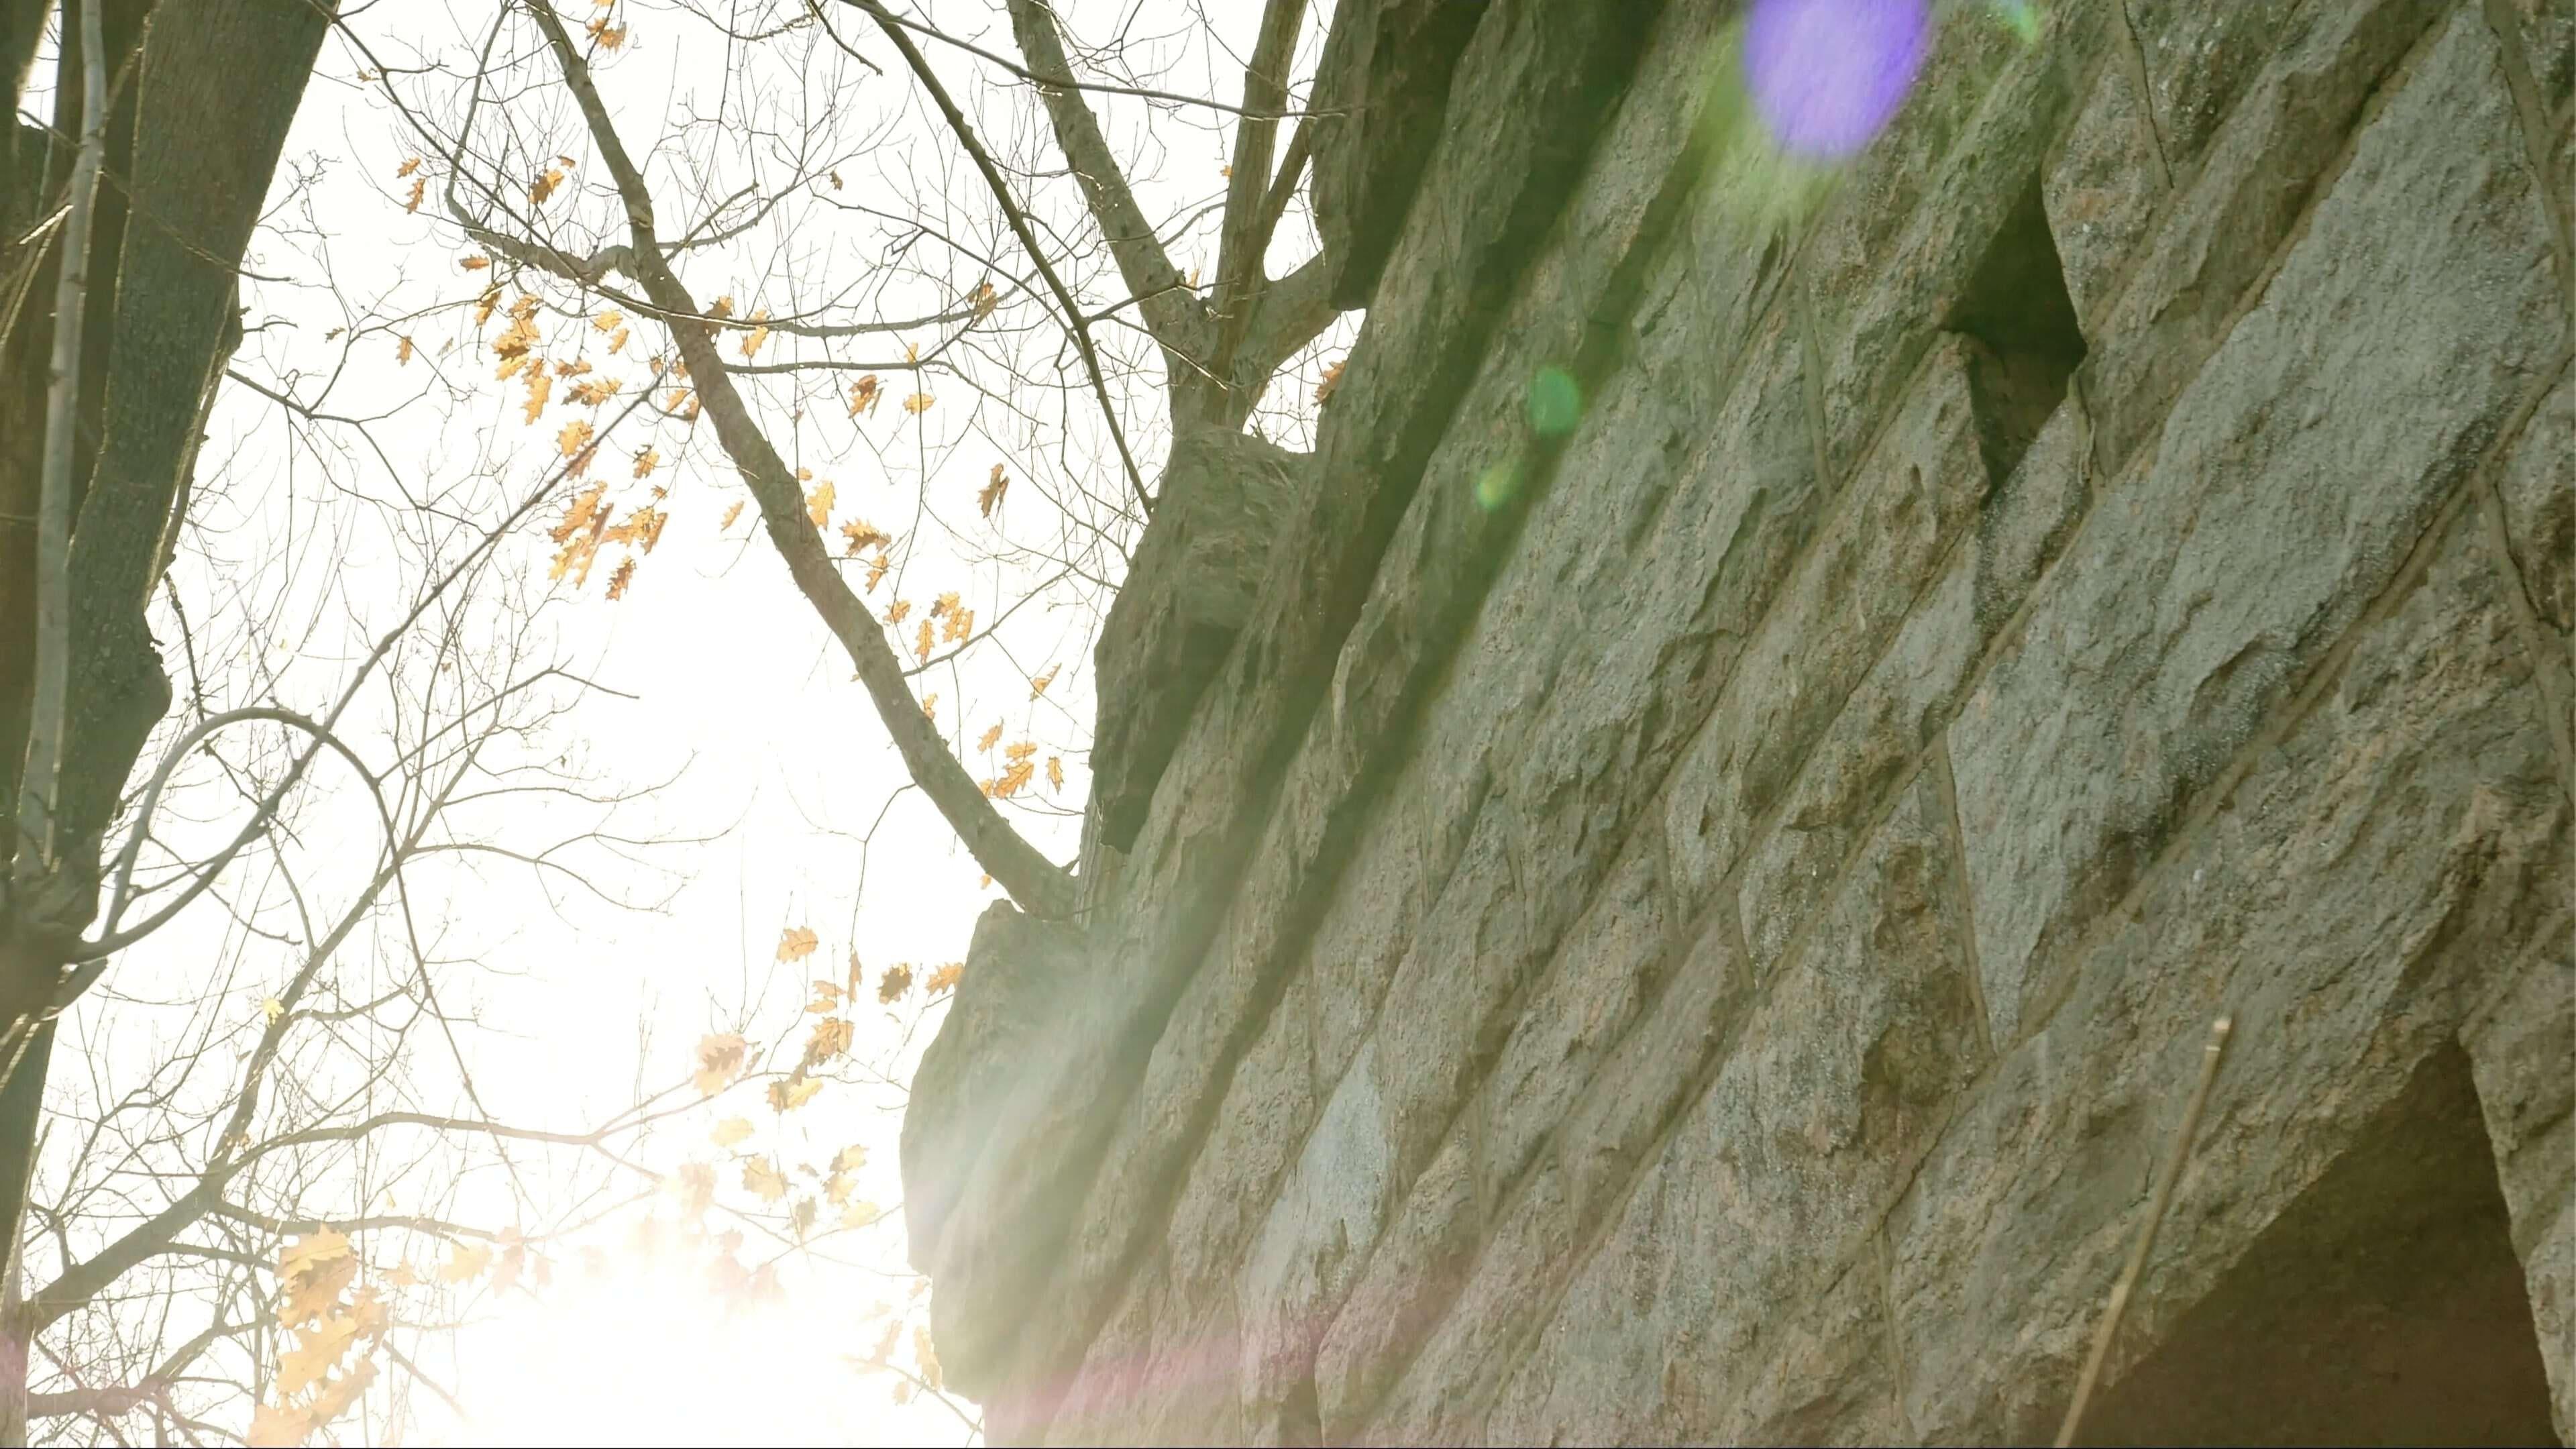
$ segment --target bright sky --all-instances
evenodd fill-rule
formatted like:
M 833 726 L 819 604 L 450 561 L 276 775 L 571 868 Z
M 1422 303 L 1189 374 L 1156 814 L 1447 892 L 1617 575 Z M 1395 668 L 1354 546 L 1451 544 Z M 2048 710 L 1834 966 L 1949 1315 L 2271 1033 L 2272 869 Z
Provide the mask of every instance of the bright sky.
M 514 1124 L 576 1131 L 688 1073 L 706 1032 L 801 1042 L 809 977 L 839 978 L 854 945 L 867 970 L 958 961 L 992 889 L 917 791 L 892 800 L 906 779 L 846 661 L 745 521 L 717 523 L 742 490 L 665 428 L 668 532 L 619 601 L 602 597 L 613 554 L 579 591 L 546 580 L 561 492 L 500 558 L 545 605 L 525 624 L 482 610 L 468 623 L 601 684 L 530 747 L 614 791 L 661 786 L 613 817 L 617 834 L 661 846 L 571 857 L 608 893 L 659 907 L 627 911 L 504 862 L 457 860 L 417 871 L 412 905 L 442 959 L 442 1001 L 479 1017 L 457 1043 L 491 1115 Z M 446 175 L 432 156 L 427 204 L 407 215 L 399 164 L 424 150 L 360 69 L 388 64 L 404 103 L 453 127 L 492 6 L 450 0 L 358 7 L 350 23 L 375 60 L 332 38 L 290 140 L 269 224 L 252 243 L 248 341 L 233 366 L 262 385 L 366 424 L 295 425 L 249 387 L 223 392 L 201 469 L 207 495 L 172 577 L 206 648 L 199 666 L 248 700 L 258 669 L 276 670 L 275 700 L 319 714 L 343 686 L 363 643 L 406 608 L 421 571 L 390 529 L 409 499 L 487 519 L 553 465 L 569 380 L 533 427 L 483 346 L 508 319 L 471 326 L 473 246 L 437 211 Z M 480 1294 L 462 1333 L 421 1340 L 422 1370 L 455 1395 L 467 1418 L 414 1391 L 414 1442 L 956 1442 L 966 1432 L 945 1404 L 892 1405 L 888 1378 L 856 1375 L 890 1301 L 919 1319 L 897 1219 L 780 1260 L 778 1298 L 729 1316 L 697 1256 L 636 1250 L 633 1211 L 551 1249 L 552 1287 Z M 828 131 L 846 188 L 805 187 L 762 225 L 679 266 L 696 296 L 845 323 L 942 311 L 986 271 L 929 240 L 889 255 L 884 225 L 839 203 L 928 216 L 950 239 L 1022 268 L 983 193 L 887 44 L 845 10 L 835 28 L 887 75 L 867 75 L 812 33 L 736 48 L 702 14 L 726 10 L 746 33 L 802 5 L 618 2 L 629 39 L 600 75 L 630 150 L 659 152 L 664 234 L 699 220 L 671 167 L 700 166 L 712 195 L 788 174 L 803 130 Z M 773 391 L 763 420 L 784 452 L 839 488 L 830 526 L 863 517 L 914 545 L 897 588 L 919 608 L 954 588 L 988 627 L 1048 569 L 996 549 L 1053 545 L 1064 526 L 1045 502 L 1075 468 L 1098 494 L 1120 493 L 1084 399 L 1052 391 L 998 403 L 933 374 L 934 407 L 915 420 L 890 404 L 854 423 L 830 395 L 801 415 Z M 997 723 L 1063 761 L 1067 779 L 1015 818 L 1056 859 L 1073 855 L 1090 717 L 1088 586 L 1065 585 L 1009 619 L 993 648 L 918 680 L 953 737 Z M 291 968 L 208 902 L 126 957 L 67 1027 L 91 1065 L 53 1088 L 96 1102 L 128 1089 L 163 1058 L 219 956 L 227 1024 L 252 1024 Z M 868 1147 L 857 1197 L 897 1204 L 895 1095 L 836 1087 L 782 1119 L 747 1088 L 670 1123 L 635 1153 L 656 1171 L 717 1163 L 721 1201 L 746 1197 L 709 1128 L 739 1111 L 787 1163 Z M 1235 101 L 1256 0 L 1062 7 L 1074 36 L 1099 42 L 1120 24 L 1174 65 L 1150 84 Z M 1151 217 L 1181 217 L 1221 199 L 1230 130 L 1096 97 Z M 365 795 L 329 764 L 285 857 L 317 916 L 354 894 L 382 840 Z M 614 209 L 560 85 L 523 86 L 500 102 L 536 157 L 558 146 L 579 162 L 544 218 L 616 242 Z M 1005 154 L 1035 155 L 1036 102 L 987 65 L 931 44 L 932 59 Z M 580 344 L 633 393 L 664 337 L 649 323 L 611 360 L 568 288 L 543 289 L 548 357 Z M 475 816 L 480 837 L 532 851 L 596 818 L 579 809 L 509 800 Z M 980 375 L 998 392 L 1001 362 L 1052 370 L 1058 338 L 1016 293 Z M 479 1227 L 546 1230 L 488 1170 L 442 1206 Z M 924 331 L 827 343 L 774 337 L 760 359 L 883 358 Z M 1130 434 L 1150 478 L 1162 454 L 1159 397 L 1141 381 L 1127 390 Z M 940 5 L 940 25 L 1015 54 L 998 4 Z M 1315 364 L 1273 388 L 1274 435 L 1301 447 Z M 619 513 L 645 498 L 626 465 L 648 436 L 629 427 L 599 454 Z M 650 1184 L 591 1164 L 577 1182 L 522 1184 L 559 1209 L 607 1181 L 628 1192 Z M 895 1052 L 906 1075 L 937 1015 L 902 1049 L 869 1002 L 857 1056 Z M 365 702 L 346 731 L 378 765 L 396 751 L 381 703 Z M 1215 266 L 1211 210 L 1172 249 L 1183 269 Z M 1015 481 L 997 532 L 973 504 L 996 461 Z M 184 850 L 239 821 L 211 809 L 160 831 Z M 1276 273 L 1312 249 L 1312 232 L 1294 212 L 1272 254 Z M 820 949 L 792 966 L 772 959 L 786 928 L 812 928 Z M 1115 275 L 1095 256 L 1073 266 L 1099 304 L 1117 299 Z M 1072 236 L 1080 220 L 1060 175 L 1042 212 Z M 269 626 L 270 640 L 216 639 L 226 609 Z M 423 1079 L 457 1094 L 442 1050 L 419 1038 Z M 1062 675 L 1033 703 L 1026 679 L 1054 664 Z M 260 910 L 286 910 L 269 872 Z M 1327 6 L 1301 49 L 1308 75 Z M 1143 358 L 1133 332 L 1103 342 Z M 553 1159 L 513 1153 L 525 1174 Z

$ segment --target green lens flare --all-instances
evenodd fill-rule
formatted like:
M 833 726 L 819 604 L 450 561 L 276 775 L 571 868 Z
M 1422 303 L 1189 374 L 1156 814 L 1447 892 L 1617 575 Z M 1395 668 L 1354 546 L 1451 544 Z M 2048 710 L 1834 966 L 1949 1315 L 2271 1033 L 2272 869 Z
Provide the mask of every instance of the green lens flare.
M 1571 432 L 1579 420 L 1582 408 L 1580 387 L 1572 376 L 1560 366 L 1548 365 L 1538 369 L 1531 383 L 1528 400 L 1528 415 L 1531 428 L 1542 437 L 1559 437 Z

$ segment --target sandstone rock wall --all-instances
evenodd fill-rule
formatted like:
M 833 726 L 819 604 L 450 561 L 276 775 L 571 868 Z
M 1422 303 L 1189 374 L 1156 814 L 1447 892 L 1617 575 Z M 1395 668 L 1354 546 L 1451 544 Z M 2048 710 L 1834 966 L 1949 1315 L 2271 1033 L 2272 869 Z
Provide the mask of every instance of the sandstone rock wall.
M 2524 1440 L 2576 1432 L 2576 937 L 2571 924 L 2571 451 L 2571 15 L 2560 0 L 2062 1 L 2030 44 L 1985 0 L 1940 4 L 1924 78 L 1887 134 L 1836 176 L 1794 174 L 1747 140 L 1724 4 L 1490 0 L 1447 73 L 1433 149 L 1390 212 L 1385 166 L 1318 149 L 1351 184 L 1335 225 L 1378 246 L 1367 318 L 1257 598 L 1159 775 L 1129 852 L 1093 839 L 1081 922 L 989 914 L 905 1129 L 908 1214 L 950 1380 L 985 1401 L 995 1441 L 1986 1441 L 2050 1435 L 2218 1014 L 2235 1037 L 2091 1424 L 2106 1440 Z M 1338 27 L 1422 34 L 1426 0 L 1344 0 Z

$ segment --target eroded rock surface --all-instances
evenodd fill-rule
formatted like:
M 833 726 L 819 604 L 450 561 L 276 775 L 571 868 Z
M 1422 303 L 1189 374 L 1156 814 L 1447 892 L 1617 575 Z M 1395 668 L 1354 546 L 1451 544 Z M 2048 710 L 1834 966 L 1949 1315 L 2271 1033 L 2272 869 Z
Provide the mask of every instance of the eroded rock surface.
M 2051 1437 L 2217 1015 L 2233 1043 L 2087 1432 L 2106 1441 L 2564 1440 L 2576 1427 L 2576 920 L 2571 920 L 2571 541 L 2569 25 L 2550 5 L 2272 0 L 2219 7 L 2059 4 L 2027 44 L 1982 0 L 1939 4 L 1923 79 L 1885 136 L 1822 186 L 1788 186 L 1744 125 L 1727 5 L 1351 2 L 1338 11 L 1320 88 L 1383 122 L 1319 142 L 1317 205 L 1371 310 L 1303 479 L 1214 586 L 1156 562 L 1104 653 L 1098 885 L 1078 929 L 990 916 L 905 1130 L 916 1262 L 936 1278 L 940 1351 L 1003 1442 L 1999 1442 Z M 1528 399 L 1542 368 L 1572 379 L 1581 404 L 1570 433 L 1534 432 Z M 1224 643 L 1145 603 L 1197 590 Z M 1442 24 L 1459 32 L 1438 57 L 1389 43 Z

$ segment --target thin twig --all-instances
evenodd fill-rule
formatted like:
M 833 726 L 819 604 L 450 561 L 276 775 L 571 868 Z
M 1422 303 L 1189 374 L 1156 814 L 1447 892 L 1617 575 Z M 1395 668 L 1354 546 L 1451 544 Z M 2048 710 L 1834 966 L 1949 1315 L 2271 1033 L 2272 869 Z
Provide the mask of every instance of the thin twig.
M 1045 255 L 1025 213 L 1012 196 L 1002 174 L 956 103 L 904 31 L 902 21 L 874 0 L 850 0 L 873 17 L 937 105 L 950 128 L 977 167 L 1026 252 L 1056 296 L 1084 364 L 1106 426 L 1142 510 L 1150 518 L 1156 502 L 1144 484 L 1107 389 L 1101 365 L 1082 310 Z
M 2071 1446 L 2135 1288 L 2140 1279 L 2189 1152 L 2232 1029 L 2232 1017 L 2222 1015 L 2212 1022 L 2199 1077 L 2155 1183 L 2146 1217 L 2121 1276 L 2114 1287 L 2055 1444 L 2061 1449 Z

